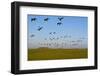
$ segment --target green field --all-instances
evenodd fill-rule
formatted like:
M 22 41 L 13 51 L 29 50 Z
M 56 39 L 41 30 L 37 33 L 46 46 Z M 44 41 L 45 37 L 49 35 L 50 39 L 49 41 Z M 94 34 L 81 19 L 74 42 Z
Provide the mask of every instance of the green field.
M 38 48 L 36 49 L 28 49 L 28 61 L 39 60 L 50 60 L 63 59 L 79 59 L 82 58 L 80 59 L 84 58 L 88 58 L 88 53 L 87 49 L 57 49 L 43 48 Z

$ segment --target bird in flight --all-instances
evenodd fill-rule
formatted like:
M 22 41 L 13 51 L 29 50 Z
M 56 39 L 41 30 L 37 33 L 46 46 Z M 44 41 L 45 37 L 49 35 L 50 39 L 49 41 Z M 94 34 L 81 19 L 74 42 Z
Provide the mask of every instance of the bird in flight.
M 47 40 L 47 38 L 44 39 Z
M 77 40 L 77 42 L 82 42 L 82 40 Z
M 79 45 L 76 43 L 74 44 L 71 45 L 74 46 Z
M 52 34 L 52 32 L 48 33 L 51 34 Z
M 67 38 L 67 35 L 65 35 L 64 38 Z
M 29 37 L 34 37 L 36 35 L 33 34 Z
M 57 25 L 59 25 L 59 26 L 63 24 L 60 22 L 58 22 Z
M 74 42 L 76 41 L 72 41 L 70 42 Z
M 38 19 L 36 18 L 31 18 L 31 21 L 36 21 Z
M 56 39 L 58 40 L 60 38 L 57 37 Z
M 63 18 L 64 17 L 59 17 L 57 18 L 61 21 Z
M 37 30 L 39 31 L 43 29 L 43 27 L 39 27 Z
M 56 34 L 56 32 L 51 32 L 48 34 Z
M 48 21 L 49 19 L 50 18 L 45 18 L 44 21 Z
M 56 38 L 51 38 L 54 40 Z
M 53 34 L 56 34 L 56 32 L 53 32 Z
M 51 41 L 54 39 L 50 38 Z

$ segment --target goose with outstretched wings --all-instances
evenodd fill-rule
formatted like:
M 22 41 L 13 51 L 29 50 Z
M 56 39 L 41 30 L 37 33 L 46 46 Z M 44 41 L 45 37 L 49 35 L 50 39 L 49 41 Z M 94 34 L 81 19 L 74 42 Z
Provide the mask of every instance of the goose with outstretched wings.
M 59 21 L 63 21 L 61 20 L 65 18 L 61 17 L 58 17 Z
M 50 18 L 45 18 L 44 21 L 48 21 L 49 19 Z
M 37 30 L 39 31 L 43 29 L 43 27 L 39 27 Z
M 38 19 L 36 18 L 31 18 L 31 21 L 36 21 Z

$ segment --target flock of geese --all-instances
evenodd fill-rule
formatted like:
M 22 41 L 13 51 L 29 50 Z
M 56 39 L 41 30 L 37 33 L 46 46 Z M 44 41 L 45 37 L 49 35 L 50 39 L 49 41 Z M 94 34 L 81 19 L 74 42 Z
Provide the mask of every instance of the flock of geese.
M 58 27 L 59 26 L 62 25 L 62 21 L 61 23 L 62 19 L 64 19 L 64 17 L 58 17 L 59 22 L 57 22 Z M 38 26 L 37 31 L 41 31 L 43 28 L 43 26 Z M 35 18 L 31 18 L 31 22 L 34 22 L 39 19 Z M 50 18 L 44 18 L 44 21 L 46 21 L 50 20 Z M 48 34 L 56 34 L 56 32 L 51 32 Z M 31 37 L 34 37 L 36 35 L 32 34 L 31 33 Z
M 57 42 L 55 42 L 55 41 L 63 39 L 69 39 L 67 38 L 71 39 L 73 37 L 69 35 L 60 36 L 58 37 L 54 37 L 56 34 L 58 33 L 54 31 L 55 32 L 51 32 L 47 33 L 51 36 L 53 36 L 53 37 L 46 38 L 44 38 L 44 39 L 46 43 L 37 43 L 41 46 L 44 46 L 48 47 L 53 46 L 58 47 L 62 45 L 62 47 L 64 47 L 68 46 L 68 43 L 70 43 L 70 46 L 76 46 L 81 45 L 80 47 L 82 47 L 82 42 L 82 41 L 86 39 L 87 38 L 81 38 L 77 40 L 70 40 L 67 44 L 67 41 L 61 43 Z M 62 20 L 65 18 L 63 17 L 58 17 L 58 21 L 56 25 L 58 26 L 63 25 Z M 43 26 L 38 26 L 37 31 L 42 31 L 43 30 Z M 51 19 L 50 18 L 46 17 L 48 18 L 45 18 L 42 20 L 47 22 Z M 31 18 L 31 22 L 34 22 L 39 19 L 35 18 Z M 31 38 L 35 37 L 35 34 L 31 34 L 30 36 Z M 48 44 L 48 41 L 51 41 L 51 43 L 49 42 Z
M 84 38 L 76 40 L 72 40 L 68 39 L 70 40 L 65 40 L 61 42 L 59 42 L 59 39 L 55 38 L 51 38 L 53 39 L 50 39 L 49 43 L 48 41 L 47 39 L 44 40 L 47 40 L 47 41 L 41 43 L 37 43 L 41 46 L 44 47 L 56 47 L 60 48 L 58 47 L 66 48 L 64 47 L 69 48 L 67 47 L 71 48 L 73 47 L 76 48 L 74 47 L 81 48 L 83 47 L 83 40 L 85 40 L 85 38 L 83 39 Z M 57 42 L 57 40 L 58 40 L 58 41 Z M 56 42 L 55 43 L 55 41 L 56 41 Z

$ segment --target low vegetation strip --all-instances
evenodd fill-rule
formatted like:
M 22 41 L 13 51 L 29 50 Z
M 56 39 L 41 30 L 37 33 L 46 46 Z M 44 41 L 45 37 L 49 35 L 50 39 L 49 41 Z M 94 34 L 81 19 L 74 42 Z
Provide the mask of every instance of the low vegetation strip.
M 57 49 L 43 48 L 39 48 L 37 49 L 28 49 L 28 61 L 41 60 L 50 60 L 63 59 L 77 59 L 84 58 L 88 58 L 88 53 L 87 49 Z

